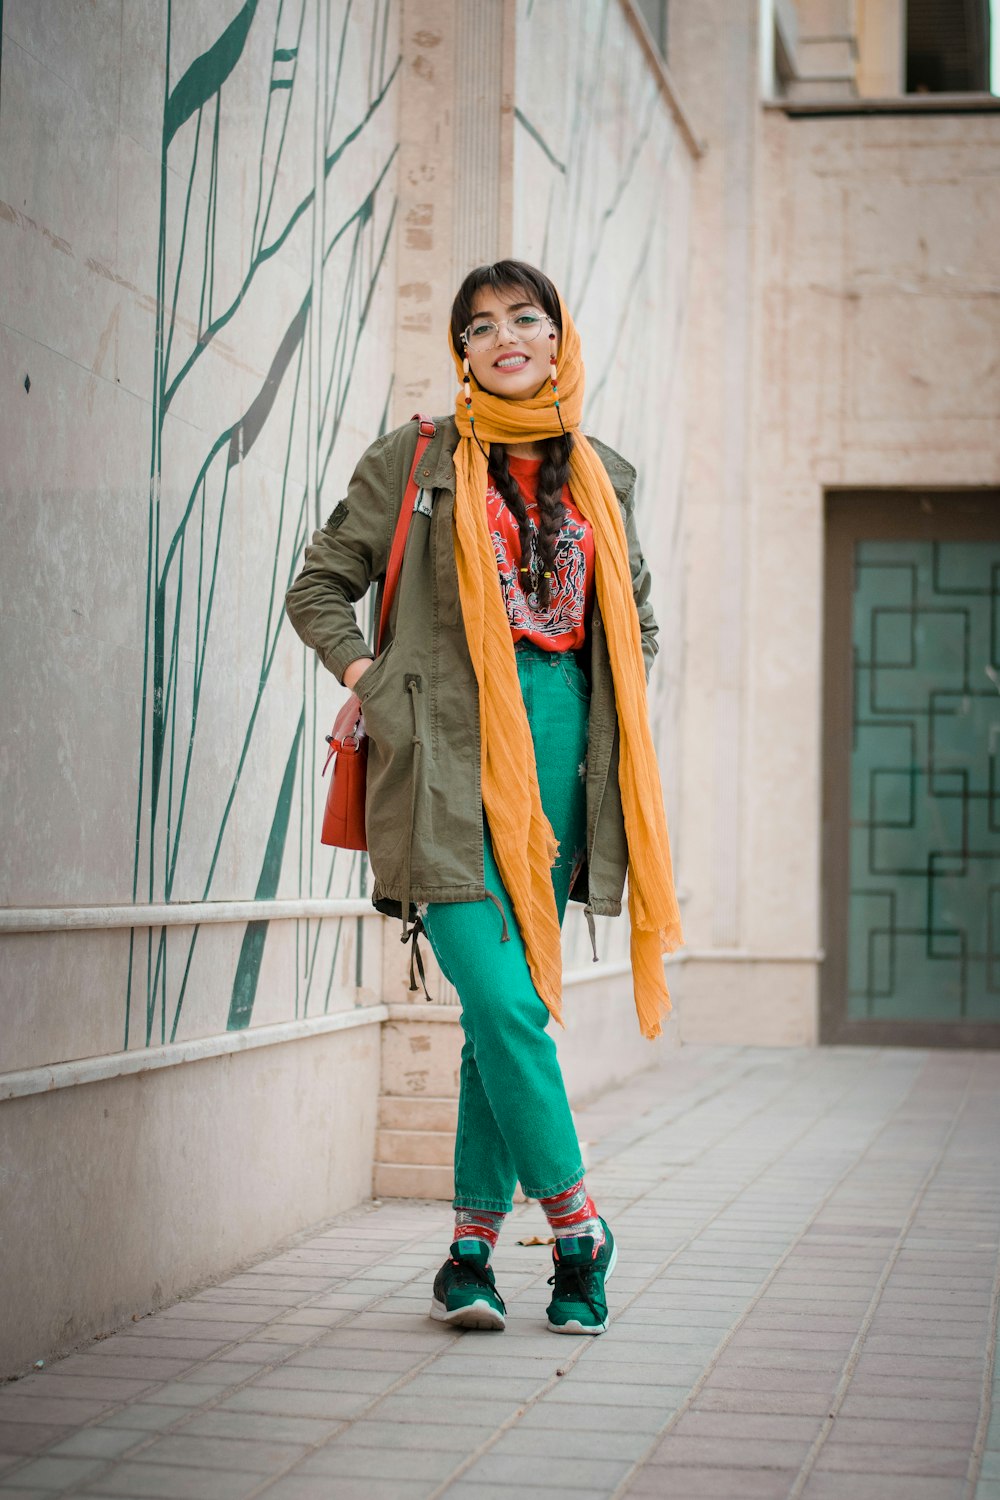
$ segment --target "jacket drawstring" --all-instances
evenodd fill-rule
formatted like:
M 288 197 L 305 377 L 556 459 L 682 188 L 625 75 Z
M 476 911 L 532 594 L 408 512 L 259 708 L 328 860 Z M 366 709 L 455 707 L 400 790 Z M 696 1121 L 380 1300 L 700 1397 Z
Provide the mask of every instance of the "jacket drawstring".
M 409 926 L 411 874 L 411 855 L 415 821 L 416 798 L 422 748 L 422 741 L 419 734 L 416 696 L 421 690 L 420 676 L 407 674 L 406 689 L 410 699 L 413 721 L 410 807 L 404 859 L 401 906 L 402 916 L 402 944 L 411 943 L 409 982 L 410 993 L 418 990 L 415 971 L 419 974 L 420 983 L 427 1002 L 432 1000 L 426 985 L 424 966 L 418 943 L 419 935 L 425 931 L 420 915 Z
M 501 942 L 505 943 L 509 941 L 509 931 L 505 912 L 498 896 L 487 888 L 485 892 L 487 898 L 491 900 L 496 906 L 501 915 L 502 927 Z
M 426 932 L 421 918 L 418 916 L 402 941 L 411 943 L 409 970 L 409 991 L 416 992 L 418 988 L 416 975 L 419 974 L 419 981 L 427 1002 L 433 1002 L 427 988 L 424 965 L 419 943 L 419 936 Z
M 596 941 L 596 932 L 593 909 L 589 901 L 584 908 L 584 914 L 586 919 L 592 947 L 593 961 L 595 963 L 599 962 Z

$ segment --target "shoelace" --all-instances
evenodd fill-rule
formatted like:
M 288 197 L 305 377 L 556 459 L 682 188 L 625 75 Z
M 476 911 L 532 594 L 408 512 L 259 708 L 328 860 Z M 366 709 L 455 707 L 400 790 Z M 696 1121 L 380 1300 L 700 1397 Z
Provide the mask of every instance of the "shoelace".
M 502 1311 L 506 1315 L 506 1308 L 503 1299 L 488 1275 L 485 1267 L 469 1262 L 460 1262 L 452 1258 L 451 1262 L 460 1274 L 456 1279 L 460 1285 L 468 1284 L 468 1280 L 462 1281 L 462 1273 L 467 1278 L 486 1288 L 496 1299 L 499 1303 Z
M 598 1321 L 603 1321 L 606 1316 L 606 1311 L 602 1312 L 592 1298 L 584 1279 L 592 1273 L 588 1269 L 577 1267 L 565 1267 L 557 1265 L 553 1276 L 548 1279 L 548 1285 L 556 1287 L 555 1295 L 564 1294 L 568 1292 L 576 1293 L 588 1306 Z

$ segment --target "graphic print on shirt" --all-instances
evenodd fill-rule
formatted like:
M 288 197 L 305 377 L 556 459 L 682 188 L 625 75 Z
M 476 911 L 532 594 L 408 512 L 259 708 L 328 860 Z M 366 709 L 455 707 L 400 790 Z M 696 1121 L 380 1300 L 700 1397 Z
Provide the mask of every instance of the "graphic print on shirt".
M 584 623 L 586 605 L 587 561 L 584 546 L 587 530 L 584 521 L 567 514 L 556 541 L 549 606 L 539 609 L 535 593 L 522 587 L 519 569 L 521 563 L 516 517 L 491 482 L 486 493 L 491 525 L 491 535 L 508 619 L 514 632 L 529 632 L 534 637 L 557 639 L 577 631 Z M 531 543 L 530 565 L 539 568 L 537 506 L 528 501 L 527 512 Z

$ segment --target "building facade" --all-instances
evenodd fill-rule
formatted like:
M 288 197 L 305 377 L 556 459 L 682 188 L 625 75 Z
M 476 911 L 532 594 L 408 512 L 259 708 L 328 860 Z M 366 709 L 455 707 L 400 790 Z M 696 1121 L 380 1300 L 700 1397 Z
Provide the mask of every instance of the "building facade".
M 807 1043 L 819 1040 L 994 1045 L 1000 1035 L 997 947 L 997 544 L 1000 476 L 998 100 L 981 90 L 984 36 L 961 31 L 976 8 L 816 0 L 763 4 L 670 5 L 669 66 L 707 147 L 695 179 L 684 498 L 687 582 L 680 845 L 689 949 L 679 988 L 681 1035 L 701 1039 Z M 952 46 L 944 81 L 965 91 L 928 90 L 928 48 Z M 906 57 L 924 56 L 916 92 L 906 92 Z
M 297 0 L 48 7 L 5 0 L 0 65 L 0 446 L 7 531 L 2 563 L 5 670 L 0 1130 L 10 1196 L 0 1227 L 8 1284 L 20 1290 L 5 1326 L 4 1369 L 69 1346 L 366 1197 L 377 1161 L 384 1190 L 443 1192 L 454 1092 L 456 1006 L 411 1007 L 395 929 L 370 911 L 366 860 L 318 844 L 323 739 L 343 694 L 290 632 L 280 604 L 309 535 L 333 509 L 367 443 L 417 410 L 450 411 L 455 387 L 444 335 L 453 288 L 470 265 L 511 253 L 541 263 L 561 287 L 584 336 L 589 426 L 639 468 L 638 514 L 662 637 L 650 693 L 689 945 L 668 967 L 676 1011 L 666 1039 L 803 1045 L 828 1040 L 985 1042 L 996 1037 L 998 589 L 1000 117 L 983 87 L 981 27 L 943 57 L 935 8 L 860 0 Z M 624 921 L 600 924 L 597 967 L 578 915 L 566 924 L 568 1032 L 559 1041 L 575 1097 L 642 1066 L 652 1054 L 634 1031 Z

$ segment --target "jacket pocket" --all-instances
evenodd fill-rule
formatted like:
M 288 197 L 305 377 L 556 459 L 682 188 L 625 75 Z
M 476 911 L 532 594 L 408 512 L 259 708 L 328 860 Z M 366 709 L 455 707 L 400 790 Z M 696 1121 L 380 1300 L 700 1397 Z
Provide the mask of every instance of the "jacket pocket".
M 355 691 L 362 705 L 366 706 L 368 700 L 383 674 L 387 662 L 392 652 L 395 642 L 390 640 L 390 643 L 364 672 L 356 684 Z

